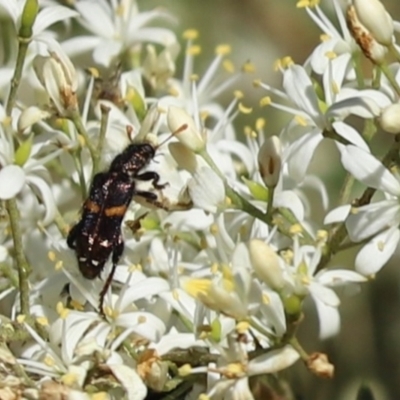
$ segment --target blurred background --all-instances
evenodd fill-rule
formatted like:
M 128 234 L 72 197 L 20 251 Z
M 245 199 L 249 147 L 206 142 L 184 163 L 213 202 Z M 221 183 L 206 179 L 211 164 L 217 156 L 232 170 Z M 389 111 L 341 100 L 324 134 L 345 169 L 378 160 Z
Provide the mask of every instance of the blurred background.
M 300 336 L 307 351 L 326 351 L 337 368 L 334 380 L 323 380 L 310 374 L 300 362 L 285 375 L 292 386 L 297 399 L 306 400 L 355 400 L 360 386 L 369 386 L 376 400 L 400 399 L 400 260 L 398 251 L 373 281 L 362 286 L 359 293 L 341 293 L 342 304 L 340 308 L 342 319 L 342 331 L 333 339 L 322 342 L 318 340 L 318 321 L 315 313 L 309 312 L 300 329 Z M 175 31 L 180 33 L 189 28 L 196 28 L 200 33 L 199 42 L 204 50 L 196 63 L 197 71 L 200 75 L 213 57 L 215 46 L 222 43 L 230 43 L 233 49 L 231 58 L 238 66 L 249 60 L 255 65 L 256 71 L 251 79 L 241 87 L 245 95 L 244 102 L 246 106 L 253 107 L 254 112 L 238 122 L 238 126 L 254 125 L 255 118 L 262 116 L 267 120 L 267 135 L 279 134 L 288 117 L 273 109 L 259 108 L 258 101 L 266 93 L 252 88 L 251 81 L 257 77 L 278 88 L 281 83 L 281 74 L 274 71 L 273 64 L 276 59 L 290 55 L 296 63 L 302 64 L 318 43 L 321 32 L 308 16 L 304 9 L 298 9 L 294 0 L 140 0 L 141 9 L 150 9 L 154 7 L 164 7 L 172 12 L 180 22 Z M 333 207 L 344 175 L 334 145 L 326 141 L 319 147 L 311 169 L 327 182 L 332 201 L 329 206 Z M 332 262 L 336 265 L 352 267 L 358 247 L 337 256 Z M 386 150 L 392 138 L 380 131 L 372 143 L 379 155 Z M 400 20 L 400 0 L 381 0 L 394 20 Z M 331 0 L 321 0 L 321 7 L 334 20 Z M 317 220 L 322 222 L 322 212 L 317 198 L 312 213 L 317 213 Z M 366 72 L 370 67 L 369 61 L 365 60 Z M 228 103 L 231 97 L 229 92 L 227 98 L 222 100 Z M 332 162 L 339 168 L 332 171 Z M 367 391 L 362 399 L 369 399 Z M 309 192 L 308 196 L 312 198 L 315 193 Z

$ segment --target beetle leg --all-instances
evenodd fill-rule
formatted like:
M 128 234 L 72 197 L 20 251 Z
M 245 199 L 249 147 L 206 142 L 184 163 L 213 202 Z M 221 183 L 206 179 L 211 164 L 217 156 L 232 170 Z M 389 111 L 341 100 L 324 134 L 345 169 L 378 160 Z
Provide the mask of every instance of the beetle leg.
M 152 185 L 157 189 L 163 189 L 169 184 L 167 183 L 163 184 L 159 184 L 160 177 L 158 173 L 152 171 L 148 171 L 141 174 L 136 175 L 134 178 L 134 179 L 146 181 L 152 181 Z

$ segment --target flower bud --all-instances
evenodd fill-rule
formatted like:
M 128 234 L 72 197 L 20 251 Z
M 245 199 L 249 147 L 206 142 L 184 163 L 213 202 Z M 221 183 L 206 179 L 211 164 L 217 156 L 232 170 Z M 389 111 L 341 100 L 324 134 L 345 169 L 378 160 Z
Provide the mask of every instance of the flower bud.
M 167 117 L 167 121 L 169 129 L 174 132 L 180 129 L 184 124 L 188 127 L 176 135 L 177 139 L 188 148 L 196 153 L 199 152 L 205 148 L 205 143 L 203 138 L 198 130 L 192 117 L 190 117 L 184 109 L 173 106 L 170 106 L 168 110 Z
M 271 188 L 276 186 L 278 182 L 281 170 L 282 163 L 281 150 L 281 144 L 279 139 L 277 136 L 273 136 L 265 140 L 259 151 L 258 156 L 258 160 L 259 170 L 262 178 L 266 186 Z
M 19 132 L 22 132 L 26 130 L 36 123 L 51 116 L 51 114 L 47 111 L 42 110 L 39 108 L 35 106 L 31 106 L 22 111 L 18 120 L 17 126 Z
M 384 46 L 390 46 L 393 42 L 394 27 L 392 18 L 388 13 L 382 3 L 378 0 L 353 0 L 353 5 L 359 21 L 369 32 L 378 43 Z
M 264 282 L 272 289 L 279 292 L 285 284 L 282 270 L 280 266 L 280 260 L 278 256 L 271 246 L 258 239 L 252 239 L 249 244 L 249 248 L 250 258 L 256 274 Z
M 387 51 L 386 47 L 378 43 L 369 31 L 360 21 L 355 10 L 354 6 L 350 5 L 347 10 L 347 23 L 350 31 L 353 37 L 363 52 L 365 56 L 373 62 L 378 64 L 384 61 Z
M 35 71 L 39 80 L 43 85 L 58 111 L 61 116 L 68 116 L 70 112 L 76 110 L 78 107 L 76 92 L 78 84 L 76 71 L 73 65 L 67 56 L 59 48 L 57 52 L 50 52 L 50 56 L 46 57 L 41 56 L 37 56 L 34 61 Z
M 186 170 L 192 174 L 194 174 L 198 166 L 198 163 L 195 154 L 180 142 L 172 142 L 168 146 L 170 153 L 179 167 Z
M 396 103 L 390 105 L 384 109 L 383 109 L 382 113 L 380 117 L 380 125 L 382 129 L 389 133 L 396 134 L 400 133 L 400 103 Z
M 32 37 L 32 32 L 34 23 L 38 14 L 39 8 L 38 0 L 26 0 L 22 13 L 21 18 L 21 23 L 19 31 L 19 36 L 25 39 L 28 39 Z

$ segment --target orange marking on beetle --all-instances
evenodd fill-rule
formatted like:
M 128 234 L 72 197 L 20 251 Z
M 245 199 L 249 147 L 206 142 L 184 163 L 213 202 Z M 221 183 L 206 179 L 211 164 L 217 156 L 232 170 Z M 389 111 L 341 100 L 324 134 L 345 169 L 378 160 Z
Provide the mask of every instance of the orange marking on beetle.
M 105 211 L 105 215 L 108 217 L 118 216 L 122 216 L 125 214 L 127 207 L 124 205 L 120 206 L 118 206 L 106 208 Z
M 95 213 L 99 213 L 101 208 L 97 203 L 90 200 L 87 200 L 84 205 L 84 209 L 89 211 L 90 212 Z

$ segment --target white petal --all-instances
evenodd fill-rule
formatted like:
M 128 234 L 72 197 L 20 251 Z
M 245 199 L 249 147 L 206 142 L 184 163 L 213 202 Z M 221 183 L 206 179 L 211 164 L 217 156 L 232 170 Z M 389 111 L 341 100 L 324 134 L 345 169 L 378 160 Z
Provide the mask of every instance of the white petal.
M 273 203 L 274 207 L 281 207 L 290 209 L 296 217 L 298 221 L 304 221 L 304 206 L 300 199 L 296 193 L 290 190 L 285 190 L 287 191 L 278 192 L 275 194 Z
M 331 286 L 340 286 L 345 284 L 349 282 L 366 282 L 366 277 L 354 271 L 350 270 L 341 269 L 337 269 L 333 270 L 322 271 L 316 275 L 317 281 L 323 285 Z
M 67 55 L 71 57 L 76 56 L 80 54 L 86 53 L 88 51 L 93 49 L 100 43 L 102 39 L 98 37 L 92 36 L 78 36 L 80 37 L 75 37 L 62 42 L 62 48 Z
M 321 339 L 326 339 L 335 335 L 340 331 L 340 315 L 338 310 L 336 307 L 332 307 L 316 299 L 315 300 L 316 306 L 319 319 L 319 324 L 320 328 L 319 335 Z
M 16 165 L 8 165 L 0 170 L 0 199 L 5 200 L 11 199 L 17 195 L 22 189 L 25 183 L 26 177 L 24 170 L 20 167 Z
M 136 32 L 132 38 L 131 42 L 151 42 L 160 44 L 164 46 L 169 46 L 177 42 L 175 34 L 171 31 L 167 29 L 163 28 L 157 28 L 151 27 L 153 28 L 143 28 Z
M 53 221 L 57 211 L 57 209 L 53 195 L 50 187 L 48 183 L 40 177 L 32 175 L 27 175 L 27 182 L 31 185 L 35 187 L 40 198 L 44 205 L 45 209 L 45 215 L 43 218 L 43 224 L 46 225 Z
M 356 209 L 354 213 L 350 213 L 346 221 L 346 225 L 350 239 L 354 242 L 358 242 L 374 235 L 390 226 L 397 226 L 400 221 L 400 206 L 397 199 L 395 200 L 386 200 L 364 206 Z
M 98 44 L 94 50 L 93 55 L 93 60 L 100 64 L 105 66 L 109 66 L 112 61 L 122 50 L 122 43 L 115 40 L 104 40 Z
M 369 153 L 353 145 L 348 145 L 341 151 L 343 167 L 356 178 L 366 185 L 373 188 L 379 189 L 400 198 L 400 182 L 384 167 L 382 163 Z
M 304 178 L 308 167 L 313 156 L 316 148 L 323 138 L 320 130 L 314 130 L 304 135 L 293 144 L 290 148 L 290 154 L 288 160 L 289 175 L 297 182 L 301 182 Z
M 37 16 L 34 25 L 33 29 L 35 35 L 43 31 L 55 23 L 69 18 L 78 16 L 79 14 L 75 11 L 69 8 L 59 5 L 54 5 L 56 6 L 47 7 L 41 10 Z
M 343 205 L 332 210 L 326 215 L 324 221 L 324 225 L 341 222 L 345 221 L 349 214 L 351 210 L 351 205 Z
M 368 146 L 362 137 L 359 133 L 359 132 L 349 125 L 341 121 L 337 121 L 332 124 L 332 125 L 335 130 L 337 134 L 344 138 L 351 143 L 367 152 L 370 152 Z
M 310 283 L 309 287 L 310 293 L 314 299 L 318 299 L 319 300 L 325 304 L 331 306 L 331 307 L 335 307 L 339 306 L 340 302 L 339 298 L 333 290 L 327 287 L 326 287 L 319 283 L 314 281 Z
M 314 121 L 318 121 L 320 119 L 320 115 L 317 97 L 311 80 L 302 66 L 298 65 L 293 65 L 284 71 L 283 80 L 283 87 L 290 98 L 301 110 L 306 112 Z
M 262 374 L 274 373 L 289 367 L 295 363 L 299 358 L 299 354 L 291 346 L 287 345 L 281 349 L 273 350 L 255 358 L 251 360 L 248 366 L 248 372 L 247 370 L 249 376 L 255 375 Z
M 115 323 L 118 326 L 124 327 L 150 341 L 158 342 L 162 336 L 165 332 L 166 328 L 162 320 L 150 313 L 146 312 L 132 312 L 128 313 L 124 313 L 118 316 Z
M 396 250 L 400 237 L 400 232 L 398 228 L 394 227 L 378 235 L 361 249 L 358 254 L 355 261 L 356 270 L 362 274 L 367 275 L 372 275 L 378 272 L 386 263 Z
M 147 387 L 134 369 L 124 365 L 111 364 L 109 367 L 113 374 L 122 385 L 125 389 L 127 393 L 127 400 L 145 400 L 147 393 Z
M 75 3 L 76 8 L 81 15 L 84 20 L 85 27 L 98 36 L 108 38 L 112 38 L 116 32 L 114 25 L 111 19 L 111 15 L 113 15 L 113 11 L 110 9 L 106 9 L 101 5 L 105 3 L 103 2 L 84 1 L 80 1 Z

